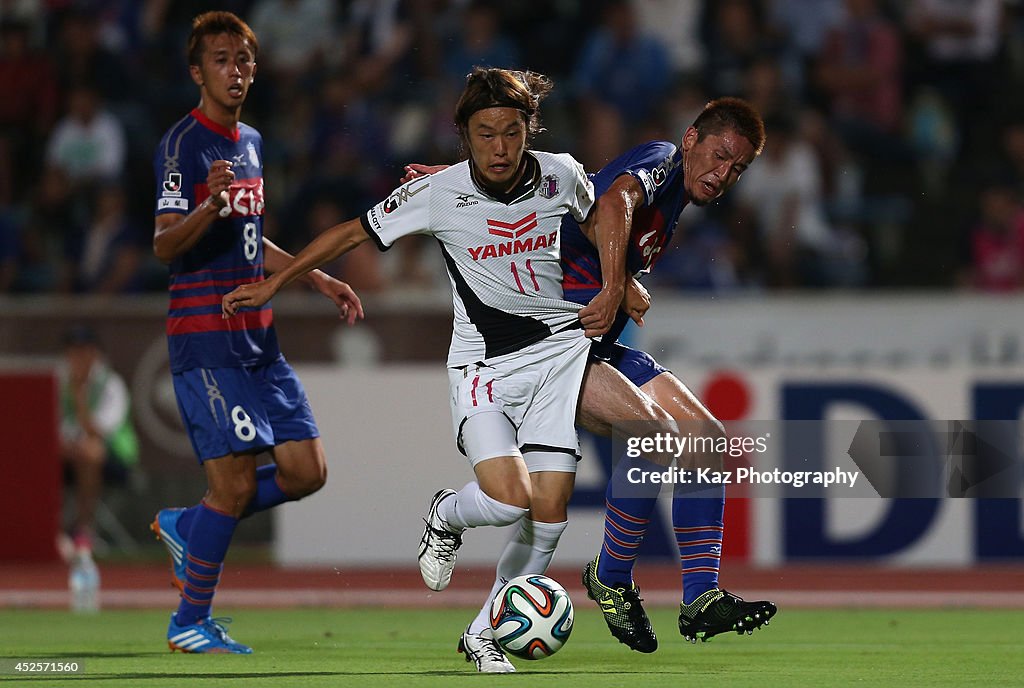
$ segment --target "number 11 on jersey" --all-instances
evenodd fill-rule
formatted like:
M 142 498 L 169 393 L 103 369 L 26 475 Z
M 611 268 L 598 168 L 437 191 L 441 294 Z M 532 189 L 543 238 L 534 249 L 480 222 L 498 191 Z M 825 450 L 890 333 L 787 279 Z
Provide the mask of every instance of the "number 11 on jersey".
M 519 291 L 525 294 L 526 290 L 523 285 L 523 282 L 520 276 L 520 269 L 514 261 L 510 264 L 512 273 Z M 525 267 L 529 275 L 534 291 L 540 291 L 540 287 L 530 259 L 525 260 Z

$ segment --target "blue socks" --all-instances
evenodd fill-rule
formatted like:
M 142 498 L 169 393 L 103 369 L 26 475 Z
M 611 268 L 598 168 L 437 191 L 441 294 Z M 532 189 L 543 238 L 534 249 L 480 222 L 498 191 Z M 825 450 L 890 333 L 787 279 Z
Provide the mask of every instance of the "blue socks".
M 209 615 L 212 601 L 230 542 L 239 520 L 228 514 L 211 508 L 202 503 L 184 510 L 177 523 L 178 533 L 187 541 L 186 578 L 185 587 L 176 617 L 176 623 L 180 626 L 193 624 Z M 257 490 L 241 518 L 292 500 L 279 486 L 276 479 L 277 468 L 275 464 L 267 464 L 256 469 Z
M 647 531 L 661 485 L 656 483 L 629 483 L 629 470 L 638 468 L 645 474 L 663 472 L 665 468 L 641 458 L 623 457 L 616 465 L 606 491 L 606 510 L 604 540 L 598 563 L 598 579 L 607 586 L 631 585 L 633 568 L 639 547 Z M 673 497 L 672 508 L 673 528 L 680 555 L 684 603 L 689 603 L 706 591 L 717 588 L 724 528 L 725 485 L 686 486 L 677 485 Z
M 276 479 L 277 466 L 272 463 L 261 466 L 256 469 L 256 492 L 241 518 L 246 518 L 254 513 L 266 510 L 293 499 L 282 491 Z
M 696 490 L 692 488 L 683 489 L 677 484 L 672 505 L 672 514 L 675 537 L 679 549 L 683 588 L 683 603 L 688 604 L 705 592 L 718 587 L 718 578 L 722 546 L 724 519 L 725 485 L 709 485 Z
M 201 504 L 194 508 L 191 529 L 188 534 L 185 587 L 176 616 L 176 623 L 180 626 L 190 625 L 210 615 L 210 608 L 225 556 L 239 519 Z
M 629 470 L 638 468 L 645 473 L 660 472 L 666 469 L 640 458 L 631 458 L 623 456 L 615 467 L 606 489 L 606 514 L 603 546 L 598 562 L 597 578 L 604 584 L 611 587 L 632 585 L 632 571 L 639 547 L 647 530 L 651 515 L 656 505 L 661 484 L 647 482 L 636 484 L 629 482 Z

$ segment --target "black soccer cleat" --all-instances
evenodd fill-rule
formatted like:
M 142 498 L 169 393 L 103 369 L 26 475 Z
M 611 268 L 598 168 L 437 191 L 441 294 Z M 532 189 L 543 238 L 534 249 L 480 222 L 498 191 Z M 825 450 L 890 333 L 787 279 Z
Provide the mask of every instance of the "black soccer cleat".
M 693 643 L 700 641 L 705 642 L 714 636 L 725 632 L 734 631 L 738 634 L 752 634 L 754 630 L 768 624 L 777 612 L 777 606 L 769 601 L 758 601 L 748 602 L 724 590 L 714 589 L 704 593 L 688 605 L 680 604 L 679 629 L 682 636 Z
M 652 653 L 658 648 L 658 641 L 642 604 L 642 599 L 639 595 L 639 588 L 634 585 L 629 589 L 623 587 L 611 588 L 603 584 L 597 577 L 598 558 L 584 566 L 582 582 L 590 599 L 595 600 L 602 612 L 607 625 L 612 635 L 622 643 L 634 650 L 644 653 Z

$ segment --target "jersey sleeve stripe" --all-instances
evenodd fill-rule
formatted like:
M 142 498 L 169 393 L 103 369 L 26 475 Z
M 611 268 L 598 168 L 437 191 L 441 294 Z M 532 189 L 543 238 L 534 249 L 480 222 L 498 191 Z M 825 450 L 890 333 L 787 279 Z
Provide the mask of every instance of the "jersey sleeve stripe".
M 245 311 L 225 320 L 220 313 L 197 315 L 189 315 L 178 317 L 167 317 L 166 332 L 168 336 L 211 332 L 264 329 L 270 327 L 273 322 L 273 312 L 271 308 L 265 307 L 258 311 Z
M 197 123 L 195 119 L 189 116 L 186 116 L 176 123 L 167 137 L 164 151 L 165 163 L 165 170 L 177 170 L 177 162 L 180 156 L 182 142 L 185 136 Z M 173 162 L 171 166 L 166 165 L 167 162 Z

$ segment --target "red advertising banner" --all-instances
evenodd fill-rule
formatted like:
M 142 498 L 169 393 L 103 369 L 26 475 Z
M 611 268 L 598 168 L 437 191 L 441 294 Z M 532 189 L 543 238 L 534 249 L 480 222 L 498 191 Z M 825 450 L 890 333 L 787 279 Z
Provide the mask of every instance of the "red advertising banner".
M 3 439 L 0 451 L 0 482 L 2 493 L 0 500 L 0 561 L 49 561 L 58 559 L 55 543 L 60 524 L 62 497 L 61 468 L 59 458 L 56 380 L 50 372 L 20 372 L 0 370 L 0 435 Z

